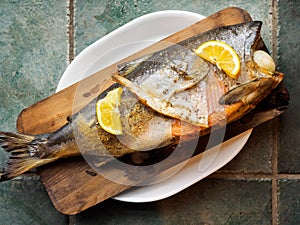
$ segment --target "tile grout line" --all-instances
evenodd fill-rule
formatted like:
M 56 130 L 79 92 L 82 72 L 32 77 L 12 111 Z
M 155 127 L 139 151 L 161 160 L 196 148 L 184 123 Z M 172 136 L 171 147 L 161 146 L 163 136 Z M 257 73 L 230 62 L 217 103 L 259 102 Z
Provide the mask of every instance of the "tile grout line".
M 273 135 L 272 158 L 272 171 L 273 175 L 272 180 L 272 195 L 271 193 L 272 199 L 272 225 L 278 225 L 279 223 L 279 216 L 278 205 L 279 207 L 278 200 L 278 179 L 277 181 L 278 175 L 278 160 L 279 138 L 279 133 L 278 129 L 279 123 L 278 119 L 275 119 L 271 125 Z M 272 0 L 272 53 L 274 59 L 277 65 L 278 50 L 277 47 L 277 43 L 278 21 L 278 4 L 277 0 Z
M 278 51 L 277 47 L 278 43 L 277 42 L 278 22 L 277 20 L 278 18 L 278 1 L 280 0 L 272 0 L 272 10 L 271 15 L 272 13 L 271 24 L 272 29 L 271 33 L 272 43 L 271 49 L 272 47 L 272 56 L 275 61 L 276 66 L 277 64 Z
M 234 172 L 229 173 L 223 172 L 225 173 L 219 172 L 221 173 L 215 172 L 207 177 L 208 179 L 212 178 L 213 179 L 217 178 L 224 179 L 234 179 L 238 180 L 249 179 L 273 180 L 272 179 L 278 180 L 279 179 L 283 179 L 300 180 L 300 174 L 276 174 L 256 173 L 252 173 Z
M 74 20 L 75 14 L 74 16 L 75 6 L 75 0 L 67 0 L 67 8 L 68 12 L 67 13 L 68 23 L 67 27 L 68 43 L 68 64 L 70 64 L 73 60 L 75 56 L 75 49 L 74 51 L 75 44 L 74 46 L 75 40 L 74 35 L 75 25 Z M 66 216 L 67 219 L 66 224 L 70 225 L 74 225 L 75 223 L 74 218 L 75 220 L 75 216 L 67 215 Z
M 76 0 L 68 0 L 68 5 L 67 7 L 68 11 L 67 15 L 68 19 L 67 33 L 68 37 L 68 63 L 70 64 L 73 60 L 75 56 L 74 49 L 74 28 L 75 30 L 74 23 L 74 1 Z
M 273 143 L 272 150 L 273 148 L 272 155 L 272 174 L 273 172 L 272 179 L 272 225 L 278 225 L 278 217 L 279 219 L 278 210 L 278 184 L 277 179 L 279 178 L 278 173 L 278 143 L 279 145 L 278 136 L 278 121 L 276 118 L 271 125 L 271 126 L 273 129 Z

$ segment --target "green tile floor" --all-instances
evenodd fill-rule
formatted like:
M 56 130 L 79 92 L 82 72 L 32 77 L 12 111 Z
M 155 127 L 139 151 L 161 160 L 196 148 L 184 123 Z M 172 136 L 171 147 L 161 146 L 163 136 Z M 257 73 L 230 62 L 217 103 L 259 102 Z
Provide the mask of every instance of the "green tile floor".
M 37 175 L 31 174 L 0 184 L 0 225 L 49 224 L 88 225 L 93 224 L 249 224 L 295 225 L 300 224 L 300 100 L 300 79 L 296 79 L 300 69 L 299 58 L 300 44 L 299 40 L 300 4 L 299 0 L 230 0 L 218 1 L 196 0 L 103 0 L 99 1 L 69 0 L 61 1 L 39 0 L 24 1 L 18 0 L 0 0 L 0 130 L 16 131 L 15 121 L 19 112 L 24 108 L 54 93 L 56 86 L 68 63 L 87 46 L 122 25 L 139 16 L 156 11 L 174 9 L 191 11 L 207 16 L 229 6 L 236 6 L 246 9 L 256 21 L 261 19 L 264 23 L 262 34 L 267 46 L 275 58 L 280 70 L 286 73 L 286 83 L 291 95 L 290 107 L 281 117 L 255 128 L 245 147 L 231 162 L 217 172 L 180 193 L 167 199 L 156 202 L 138 204 L 121 202 L 110 199 L 75 216 L 65 216 L 55 210 Z M 4 166 L 6 155 L 0 150 L 0 169 Z

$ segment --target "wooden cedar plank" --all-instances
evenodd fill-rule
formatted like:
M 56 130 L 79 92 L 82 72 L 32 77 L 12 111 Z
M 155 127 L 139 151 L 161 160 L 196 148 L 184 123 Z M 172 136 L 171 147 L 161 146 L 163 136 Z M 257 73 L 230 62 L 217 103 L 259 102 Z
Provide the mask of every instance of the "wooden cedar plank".
M 39 171 L 42 181 L 55 207 L 61 212 L 65 214 L 76 214 L 129 188 L 128 186 L 117 184 L 105 179 L 99 175 L 95 176 L 90 175 L 91 168 L 87 165 L 83 159 L 79 158 L 71 160 L 62 160 L 56 163 L 42 167 Z M 66 117 L 72 113 L 73 100 L 76 93 L 76 98 L 81 99 L 82 105 L 77 107 L 84 106 L 106 88 L 95 85 L 110 79 L 110 75 L 116 71 L 116 65 L 122 62 L 138 57 L 147 53 L 161 48 L 161 44 L 157 43 L 127 58 L 96 73 L 90 77 L 83 80 L 79 85 L 86 87 L 79 90 L 85 90 L 80 93 L 76 92 L 79 84 L 77 83 L 45 99 L 22 111 L 18 119 L 17 124 L 18 130 L 23 133 L 29 133 L 33 134 L 49 132 L 53 131 L 62 126 L 65 122 Z M 164 41 L 175 43 L 199 33 L 225 25 L 231 25 L 251 20 L 249 14 L 243 10 L 238 8 L 227 8 L 165 39 Z M 108 87 L 112 82 L 111 81 L 107 83 Z

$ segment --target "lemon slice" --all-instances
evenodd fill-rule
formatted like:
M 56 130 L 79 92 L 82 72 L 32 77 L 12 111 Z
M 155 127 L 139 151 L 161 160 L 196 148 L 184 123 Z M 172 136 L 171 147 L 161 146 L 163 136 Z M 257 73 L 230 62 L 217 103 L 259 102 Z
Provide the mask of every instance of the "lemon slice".
M 106 131 L 112 134 L 117 135 L 121 135 L 122 133 L 122 128 L 120 116 L 119 107 L 121 99 L 122 89 L 123 88 L 119 87 L 109 92 L 105 98 L 99 100 L 96 104 L 96 113 L 98 122 L 101 127 Z
M 239 57 L 234 49 L 226 43 L 219 41 L 213 40 L 204 43 L 199 46 L 195 51 L 196 54 L 202 58 L 214 64 L 220 69 L 224 71 L 229 77 L 233 78 L 237 78 L 240 71 L 240 61 Z

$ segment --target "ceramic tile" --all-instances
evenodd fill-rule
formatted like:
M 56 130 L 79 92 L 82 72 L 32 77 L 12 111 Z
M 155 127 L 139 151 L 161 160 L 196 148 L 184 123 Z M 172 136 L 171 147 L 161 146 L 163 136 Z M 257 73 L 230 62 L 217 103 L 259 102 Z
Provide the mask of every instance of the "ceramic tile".
M 147 224 L 165 224 L 187 224 L 191 225 L 196 224 L 264 224 L 271 224 L 271 181 L 267 180 L 242 180 L 238 181 L 230 180 L 225 180 L 207 179 L 198 183 L 176 195 L 164 200 L 152 203 L 143 203 L 139 204 L 133 203 L 127 203 L 110 200 L 102 203 L 91 209 L 76 216 L 72 224 L 80 225 L 87 224 Z
M 300 171 L 300 111 L 299 112 L 300 104 L 300 81 L 299 76 L 300 66 L 299 62 L 300 42 L 299 40 L 300 34 L 299 26 L 300 22 L 300 5 L 298 1 L 287 1 L 281 0 L 279 7 L 279 19 L 278 26 L 279 24 L 278 41 L 278 55 L 279 53 L 278 63 L 279 69 L 285 73 L 285 83 L 289 90 L 291 99 L 287 110 L 280 120 L 280 130 L 279 128 L 280 135 L 279 139 L 280 143 L 279 148 L 279 156 L 278 160 L 279 172 L 284 173 L 299 173 Z
M 15 125 L 18 114 L 24 108 L 46 97 L 54 92 L 59 79 L 67 65 L 68 46 L 66 28 L 67 21 L 66 12 L 66 2 L 62 1 L 56 2 L 44 0 L 23 1 L 19 0 L 14 1 L 2 0 L 0 4 L 0 88 L 0 130 L 12 131 L 16 130 Z M 11 224 L 66 224 L 67 218 L 56 211 L 53 206 L 41 183 L 36 180 L 29 180 L 25 179 L 8 182 L 0 183 L 0 224 L 6 225 Z M 0 150 L 0 173 L 4 167 L 6 155 Z
M 272 174 L 272 154 L 278 150 L 273 142 L 275 132 L 274 128 L 277 122 L 279 135 L 278 158 L 278 170 L 282 176 L 287 173 L 299 173 L 300 147 L 299 127 L 300 123 L 299 107 L 300 85 L 297 73 L 300 68 L 298 53 L 300 49 L 299 38 L 299 19 L 300 5 L 297 0 L 256 0 L 252 1 L 234 0 L 215 1 L 193 0 L 126 0 L 122 1 L 94 0 L 84 1 L 76 0 L 75 5 L 75 54 L 77 54 L 93 42 L 135 18 L 148 13 L 163 10 L 186 10 L 207 16 L 229 6 L 236 6 L 246 9 L 254 20 L 263 20 L 262 36 L 270 51 L 273 44 L 278 47 L 278 69 L 286 73 L 285 81 L 291 95 L 290 105 L 286 113 L 278 120 L 256 127 L 246 145 L 233 161 L 219 171 L 239 174 L 240 179 L 218 179 L 208 178 L 169 198 L 158 202 L 137 204 L 121 202 L 110 199 L 76 216 L 68 217 L 56 212 L 40 181 L 35 177 L 25 176 L 16 180 L 0 183 L 0 224 L 106 224 L 255 224 L 272 224 L 272 218 L 278 218 L 278 225 L 300 224 L 300 216 L 299 194 L 300 186 L 299 179 L 278 179 L 278 215 L 272 215 L 272 180 L 242 178 L 245 173 Z M 0 90 L 0 130 L 14 130 L 17 116 L 22 109 L 53 93 L 60 77 L 66 68 L 68 59 L 67 10 L 68 1 L 33 0 L 29 2 L 18 0 L 2 0 L 0 4 Z M 278 19 L 277 43 L 272 43 L 272 31 L 276 28 L 271 24 L 276 24 Z M 278 18 L 272 16 L 272 4 L 278 5 Z M 0 150 L 0 173 L 6 157 Z
M 290 225 L 300 224 L 300 191 L 299 193 L 300 187 L 300 180 L 281 180 L 277 183 L 279 183 L 279 224 Z
M 224 0 L 220 5 L 218 1 L 192 0 L 180 0 L 182 1 L 173 0 L 169 1 L 165 0 L 152 0 L 154 1 L 136 0 L 119 1 L 115 0 L 112 1 L 104 0 L 100 2 L 95 0 L 93 1 L 76 1 L 76 12 L 75 16 L 76 26 L 75 38 L 76 44 L 76 54 L 78 54 L 86 47 L 100 38 L 133 19 L 145 14 L 157 11 L 166 10 L 184 10 L 198 13 L 203 15 L 208 16 L 224 8 L 232 6 L 240 7 L 246 9 L 252 16 L 253 20 L 262 20 L 264 24 L 262 31 L 263 37 L 269 48 L 271 45 L 271 30 L 272 18 L 271 11 L 272 1 L 268 0 L 243 1 L 243 0 Z
M 15 130 L 15 122 L 20 111 L 24 108 L 46 97 L 54 92 L 59 79 L 66 67 L 67 51 L 68 45 L 67 41 L 66 28 L 67 21 L 66 12 L 66 2 L 60 0 L 59 2 L 34 0 L 29 2 L 19 0 L 15 1 L 3 0 L 0 4 L 0 18 L 1 22 L 0 31 L 0 90 L 0 126 L 1 130 Z
M 40 224 L 49 225 L 55 224 L 58 225 L 67 225 L 67 217 L 57 212 L 54 208 L 40 181 L 35 179 L 17 180 L 0 183 L 0 225 L 12 225 L 10 224 L 18 225 L 42 225 Z
M 268 122 L 253 129 L 250 137 L 245 145 L 235 158 L 231 161 L 224 167 L 217 172 L 221 173 L 240 173 L 238 172 L 247 173 L 259 173 L 272 174 L 272 150 L 274 145 L 273 142 L 272 122 Z

